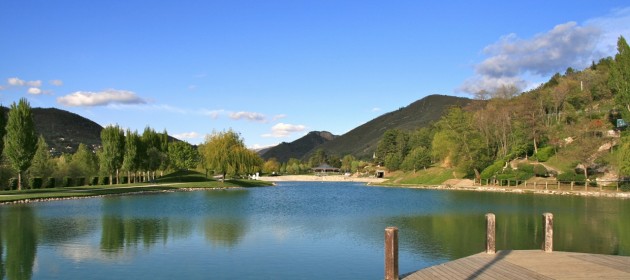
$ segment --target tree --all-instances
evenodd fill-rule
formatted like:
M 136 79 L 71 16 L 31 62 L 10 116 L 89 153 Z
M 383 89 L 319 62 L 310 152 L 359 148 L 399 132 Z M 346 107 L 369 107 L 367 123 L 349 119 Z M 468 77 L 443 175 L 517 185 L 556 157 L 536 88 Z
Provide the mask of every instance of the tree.
M 29 169 L 29 173 L 33 176 L 44 178 L 50 177 L 54 173 L 53 163 L 50 156 L 49 147 L 46 142 L 42 135 L 38 136 L 37 149 L 32 160 L 32 163 Z
M 14 169 L 18 171 L 18 190 L 21 190 L 22 184 L 22 173 L 29 168 L 37 147 L 37 142 L 38 138 L 36 134 L 30 105 L 25 98 L 21 98 L 18 104 L 14 102 L 11 106 L 8 115 L 8 121 L 6 127 L 6 133 L 4 141 L 6 145 L 4 152 Z
M 630 113 L 630 49 L 624 37 L 620 35 L 617 45 L 618 52 L 615 57 L 615 59 L 610 70 L 609 85 L 615 95 L 615 99 L 618 104 L 627 109 Z
M 280 170 L 280 164 L 277 160 L 276 158 L 271 158 L 264 162 L 262 170 L 264 174 L 277 174 Z
M 76 173 L 71 176 L 76 177 L 81 177 L 86 178 L 87 181 L 89 178 L 97 174 L 99 168 L 98 165 L 98 159 L 91 149 L 88 148 L 85 144 L 81 143 L 78 147 L 76 153 L 71 157 L 70 166 L 71 170 L 74 170 Z
M 132 178 L 131 173 L 137 171 L 140 167 L 140 150 L 141 140 L 139 135 L 137 131 L 133 131 L 133 132 L 129 129 L 127 129 L 125 139 L 125 148 L 124 157 L 122 165 L 122 169 L 128 172 L 128 183 L 132 183 Z
M 324 163 L 327 163 L 328 161 L 328 156 L 324 149 L 317 149 L 314 154 L 310 157 L 309 162 L 310 166 L 312 167 L 316 167 Z
M 117 175 L 117 183 L 119 183 L 118 172 L 122 166 L 124 155 L 124 149 L 125 139 L 124 132 L 118 125 L 105 127 L 101 132 L 101 136 L 102 148 L 99 154 L 100 158 L 100 168 L 107 174 L 109 174 L 109 181 L 111 186 L 113 183 L 113 175 L 115 171 Z
M 262 161 L 256 153 L 247 149 L 244 144 L 239 134 L 231 130 L 226 131 L 216 132 L 207 136 L 203 146 L 202 156 L 204 157 L 207 170 L 212 170 L 217 174 L 221 174 L 224 180 L 229 173 L 229 175 L 235 175 L 249 172 L 253 172 L 262 165 Z
M 420 146 L 415 148 L 406 156 L 401 165 L 402 169 L 407 170 L 407 171 L 411 170 L 415 173 L 418 168 L 425 168 L 425 169 L 431 165 L 431 152 L 426 147 Z
M 152 176 L 151 180 L 154 180 L 156 171 L 160 168 L 165 169 L 168 161 L 168 136 L 165 132 L 161 134 L 156 132 L 151 127 L 146 127 L 141 137 L 142 143 L 140 153 L 143 154 L 142 169 L 148 172 L 150 177 Z
M 168 148 L 169 161 L 172 167 L 177 170 L 187 170 L 193 168 L 197 165 L 198 159 L 198 154 L 194 147 L 188 143 L 183 141 L 177 141 L 169 145 Z
M 619 150 L 618 158 L 619 162 L 619 167 L 620 175 L 624 177 L 630 177 L 630 137 L 623 137 L 621 143 Z

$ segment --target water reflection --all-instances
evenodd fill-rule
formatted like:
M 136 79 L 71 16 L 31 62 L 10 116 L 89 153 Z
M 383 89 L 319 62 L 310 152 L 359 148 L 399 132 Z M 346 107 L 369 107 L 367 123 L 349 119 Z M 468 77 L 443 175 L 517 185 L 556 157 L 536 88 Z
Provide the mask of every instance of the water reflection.
M 32 209 L 28 206 L 16 206 L 9 209 L 6 216 L 0 215 L 2 230 L 0 243 L 4 243 L 7 248 L 0 251 L 6 250 L 6 257 L 2 257 L 2 278 L 7 277 L 7 279 L 30 279 L 32 275 L 32 270 L 35 259 L 37 248 L 37 232 L 35 220 L 35 216 Z
M 154 272 L 157 276 L 180 272 L 185 279 L 211 272 L 243 271 L 244 276 L 272 267 L 294 266 L 293 272 L 306 270 L 315 263 L 321 266 L 355 262 L 354 269 L 363 271 L 382 263 L 383 228 L 394 225 L 400 228 L 400 248 L 409 260 L 408 270 L 419 268 L 423 265 L 463 257 L 483 251 L 485 243 L 485 212 L 496 213 L 497 249 L 539 249 L 542 241 L 542 212 L 554 212 L 554 250 L 630 255 L 630 225 L 623 214 L 630 212 L 629 200 L 462 192 L 446 192 L 364 187 L 347 184 L 330 186 L 319 184 L 247 190 L 180 193 L 7 206 L 0 206 L 0 279 L 53 278 L 58 275 L 68 278 L 82 279 L 97 271 L 108 271 L 111 275 L 131 278 L 132 273 Z M 253 274 L 263 278 L 292 278 L 288 277 L 273 277 L 276 270 L 270 269 L 269 274 Z M 155 263 L 169 262 L 167 267 L 156 267 Z
M 204 224 L 204 231 L 206 240 L 210 241 L 214 245 L 218 245 L 228 247 L 235 247 L 241 240 L 246 233 L 246 222 L 242 219 L 233 220 L 222 218 L 206 218 Z

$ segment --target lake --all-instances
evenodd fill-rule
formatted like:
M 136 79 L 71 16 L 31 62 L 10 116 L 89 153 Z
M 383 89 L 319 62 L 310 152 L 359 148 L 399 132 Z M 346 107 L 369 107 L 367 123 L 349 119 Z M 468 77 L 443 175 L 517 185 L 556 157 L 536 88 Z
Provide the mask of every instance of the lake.
M 630 201 L 621 199 L 480 192 L 371 187 L 359 183 L 281 182 L 275 187 L 167 193 L 83 199 L 0 206 L 0 279 L 300 279 L 383 279 L 384 230 L 388 225 L 400 228 L 400 272 L 405 273 L 483 251 L 485 244 L 485 213 L 496 213 L 497 235 L 497 249 L 540 249 L 542 239 L 542 212 L 554 213 L 554 250 L 625 255 L 630 255 L 630 222 L 626 216 L 630 211 Z

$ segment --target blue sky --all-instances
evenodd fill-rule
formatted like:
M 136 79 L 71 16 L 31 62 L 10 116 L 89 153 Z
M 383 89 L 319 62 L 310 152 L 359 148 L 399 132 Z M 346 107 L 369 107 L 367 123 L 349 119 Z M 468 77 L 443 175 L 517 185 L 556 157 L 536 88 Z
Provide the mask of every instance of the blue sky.
M 0 4 L 0 101 L 5 107 L 25 96 L 33 107 L 54 107 L 80 114 L 102 125 L 115 124 L 140 131 L 147 125 L 195 144 L 202 142 L 206 134 L 229 129 L 240 132 L 248 147 L 262 147 L 292 141 L 314 130 L 325 130 L 340 135 L 380 115 L 407 105 L 430 94 L 443 94 L 469 97 L 477 90 L 491 90 L 503 84 L 515 84 L 525 89 L 535 86 L 569 66 L 580 69 L 603 57 L 614 54 L 617 36 L 630 37 L 630 5 L 625 1 L 300 1 L 157 1 L 139 0 L 117 1 L 58 1 L 2 0 Z

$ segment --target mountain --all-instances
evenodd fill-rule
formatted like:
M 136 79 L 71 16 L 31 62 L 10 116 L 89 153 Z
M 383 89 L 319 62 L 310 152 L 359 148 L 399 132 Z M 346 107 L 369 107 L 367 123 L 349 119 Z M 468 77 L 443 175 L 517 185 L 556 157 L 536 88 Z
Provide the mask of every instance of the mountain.
M 451 96 L 439 95 L 429 95 L 395 111 L 384 114 L 332 140 L 314 148 L 305 155 L 302 159 L 306 159 L 316 150 L 321 148 L 328 153 L 341 156 L 350 154 L 360 158 L 367 158 L 371 157 L 376 148 L 378 142 L 386 130 L 393 129 L 411 130 L 423 127 L 428 125 L 432 122 L 437 121 L 447 109 L 453 106 L 464 106 L 473 101 L 471 99 Z
M 338 137 L 327 131 L 313 131 L 302 137 L 290 143 L 284 142 L 274 147 L 259 151 L 262 158 L 266 160 L 271 158 L 275 158 L 280 162 L 285 162 L 292 158 L 301 159 L 306 153 L 325 143 L 332 141 Z
M 80 143 L 84 143 L 90 148 L 94 150 L 101 144 L 100 133 L 103 127 L 96 123 L 88 119 L 76 114 L 67 111 L 54 108 L 32 108 L 32 112 L 35 125 L 36 133 L 43 136 L 50 148 L 52 154 L 56 156 L 62 153 L 74 153 L 78 147 Z M 8 112 L 8 108 L 2 107 L 6 115 Z

